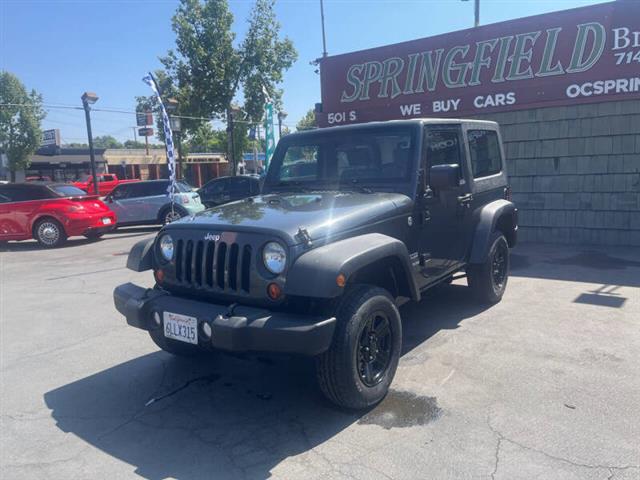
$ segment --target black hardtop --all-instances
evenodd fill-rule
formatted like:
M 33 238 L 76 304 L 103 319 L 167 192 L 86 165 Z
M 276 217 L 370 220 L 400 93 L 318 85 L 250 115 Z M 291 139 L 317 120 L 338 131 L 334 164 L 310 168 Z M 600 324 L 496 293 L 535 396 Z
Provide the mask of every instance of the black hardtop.
M 322 134 L 333 133 L 343 133 L 347 134 L 365 131 L 371 129 L 377 129 L 401 127 L 419 127 L 430 124 L 436 124 L 440 125 L 445 124 L 454 125 L 469 124 L 482 125 L 486 127 L 499 128 L 496 122 L 484 120 L 444 118 L 420 118 L 418 119 L 412 119 L 380 121 L 361 123 L 303 130 L 283 136 L 282 141 L 293 141 Z

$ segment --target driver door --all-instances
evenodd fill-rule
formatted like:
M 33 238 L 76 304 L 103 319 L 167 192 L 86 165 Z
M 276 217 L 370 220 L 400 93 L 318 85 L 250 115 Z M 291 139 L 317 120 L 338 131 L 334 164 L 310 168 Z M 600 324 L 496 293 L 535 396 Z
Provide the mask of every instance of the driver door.
M 426 192 L 422 199 L 423 219 L 421 237 L 421 273 L 426 285 L 456 269 L 464 260 L 468 246 L 468 236 L 465 231 L 471 212 L 469 207 L 472 198 L 470 194 L 465 165 L 466 152 L 464 145 L 461 125 L 429 125 L 425 132 L 425 172 Z M 458 184 L 455 188 L 439 191 L 429 186 L 429 170 L 433 165 L 459 164 L 459 175 Z

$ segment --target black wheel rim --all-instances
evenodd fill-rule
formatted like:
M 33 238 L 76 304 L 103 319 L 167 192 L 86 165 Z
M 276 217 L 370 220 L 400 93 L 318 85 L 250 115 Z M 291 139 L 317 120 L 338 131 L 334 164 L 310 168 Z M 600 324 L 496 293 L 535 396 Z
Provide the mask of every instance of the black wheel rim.
M 494 253 L 492 264 L 492 277 L 493 283 L 496 289 L 499 290 L 503 288 L 507 275 L 507 256 L 508 254 L 506 248 L 502 245 L 498 245 Z
M 389 318 L 386 313 L 379 311 L 371 315 L 366 321 L 360 334 L 357 353 L 357 365 L 359 377 L 363 384 L 369 387 L 373 387 L 382 381 L 390 363 L 392 346 L 392 335 Z

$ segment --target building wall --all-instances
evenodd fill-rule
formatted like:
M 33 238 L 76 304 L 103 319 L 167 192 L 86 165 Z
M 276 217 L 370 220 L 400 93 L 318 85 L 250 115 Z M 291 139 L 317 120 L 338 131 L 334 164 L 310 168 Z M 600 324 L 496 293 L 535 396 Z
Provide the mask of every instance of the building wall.
M 534 109 L 486 115 L 482 117 L 500 122 L 505 147 L 514 200 L 519 209 L 520 238 L 524 241 L 547 242 L 571 244 L 624 245 L 640 246 L 640 101 L 634 100 L 583 105 Z

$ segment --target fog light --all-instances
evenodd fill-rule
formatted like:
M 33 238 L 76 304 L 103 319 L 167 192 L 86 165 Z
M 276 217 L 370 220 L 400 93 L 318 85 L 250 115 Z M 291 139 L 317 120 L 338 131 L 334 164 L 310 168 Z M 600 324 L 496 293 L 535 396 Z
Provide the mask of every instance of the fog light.
M 268 286 L 267 291 L 268 295 L 272 300 L 276 300 L 280 298 L 282 294 L 282 292 L 281 288 L 278 284 L 274 283 L 270 283 Z
M 212 335 L 212 329 L 210 324 L 206 322 L 203 322 L 202 325 L 201 329 L 204 336 L 208 339 L 210 339 Z
M 158 325 L 158 328 L 161 324 L 161 317 L 159 312 L 154 312 L 153 317 L 153 319 L 157 327 Z

